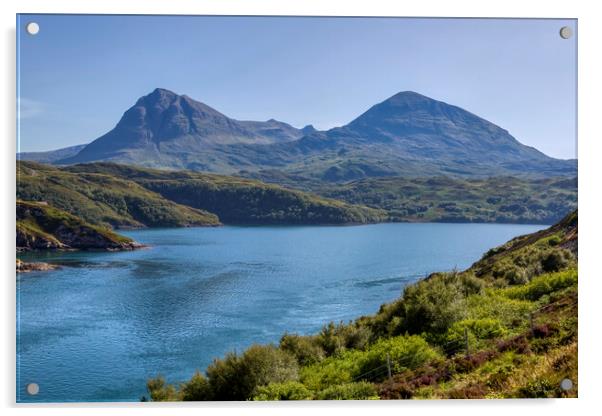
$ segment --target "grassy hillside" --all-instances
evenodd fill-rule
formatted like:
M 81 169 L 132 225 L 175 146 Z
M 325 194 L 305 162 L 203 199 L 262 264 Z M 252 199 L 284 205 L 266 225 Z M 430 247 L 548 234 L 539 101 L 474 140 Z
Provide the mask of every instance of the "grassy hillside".
M 102 227 L 90 225 L 76 216 L 42 203 L 17 200 L 16 209 L 16 216 L 17 250 L 21 251 L 41 249 L 106 249 L 111 250 L 132 249 L 138 246 L 131 239 L 120 235 Z
M 544 179 L 538 179 L 526 177 L 496 177 L 480 179 L 469 179 L 457 177 L 380 177 L 333 184 L 299 175 L 290 174 L 277 170 L 265 170 L 257 172 L 241 171 L 240 175 L 271 183 L 312 192 L 322 196 L 385 210 L 389 214 L 389 221 L 430 222 L 485 222 L 508 223 L 530 223 L 553 224 L 577 207 L 577 179 L 573 177 L 560 177 Z
M 321 399 L 491 398 L 516 397 L 577 397 L 577 215 L 576 211 L 549 229 L 517 238 L 488 252 L 467 270 L 437 273 L 404 288 L 402 296 L 396 301 L 383 305 L 375 315 L 362 317 L 351 323 L 329 323 L 316 335 L 284 334 L 278 345 L 253 345 L 241 354 L 231 353 L 213 362 L 204 373 L 198 372 L 187 382 L 177 387 L 167 384 L 163 376 L 149 380 L 147 386 L 152 400 L 273 400 Z M 575 386 L 566 392 L 560 388 L 560 380 L 571 379 Z
M 131 181 L 104 174 L 82 173 L 76 174 L 49 166 L 32 162 L 17 162 L 17 198 L 34 201 L 44 201 L 58 208 L 78 216 L 91 224 L 110 226 L 118 228 L 137 227 L 166 227 L 212 225 L 219 225 L 217 216 L 204 211 L 175 203 Z
M 220 222 L 234 224 L 343 224 L 394 221 L 537 223 L 554 223 L 577 206 L 576 178 L 533 179 L 502 177 L 485 179 L 435 178 L 376 178 L 335 185 L 330 185 L 297 177 L 267 175 L 268 180 L 282 180 L 287 186 L 310 190 L 314 193 L 289 189 L 251 179 L 185 171 L 165 171 L 108 163 L 95 163 L 58 168 L 31 162 L 18 162 L 17 197 L 26 200 L 47 201 L 92 223 L 118 227 L 216 225 Z
M 371 207 L 385 209 L 393 221 L 483 222 L 512 223 L 532 223 L 553 224 L 577 207 L 577 178 L 532 179 L 508 177 L 498 177 L 483 179 L 466 179 L 445 177 L 429 178 L 406 178 L 394 177 L 361 180 L 341 185 L 313 186 L 314 191 L 324 196 Z
M 31 162 L 17 162 L 17 197 L 25 200 L 44 201 L 81 217 L 90 223 L 118 227 L 169 227 L 203 225 L 217 225 L 221 222 L 241 224 L 329 224 L 372 223 L 386 220 L 386 214 L 379 210 L 358 206 L 251 180 L 225 176 L 202 174 L 184 171 L 163 171 L 106 163 L 76 165 L 62 169 Z
M 159 170 L 107 163 L 94 163 L 65 167 L 62 172 L 80 175 L 101 175 L 131 182 L 180 205 L 211 212 L 219 217 L 221 222 L 233 224 L 331 224 L 370 223 L 383 221 L 388 218 L 383 211 L 346 203 L 313 195 L 305 192 L 291 190 L 275 185 L 270 185 L 254 180 L 211 174 L 204 174 L 187 171 L 171 171 Z

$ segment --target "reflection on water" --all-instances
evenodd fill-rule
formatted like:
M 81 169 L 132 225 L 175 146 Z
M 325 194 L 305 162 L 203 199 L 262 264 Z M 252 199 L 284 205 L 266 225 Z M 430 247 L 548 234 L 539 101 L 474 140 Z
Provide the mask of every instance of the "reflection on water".
M 446 224 L 381 224 L 355 227 L 220 227 L 129 231 L 125 233 L 150 247 L 142 250 L 115 253 L 97 252 L 36 253 L 23 255 L 23 260 L 52 262 L 64 266 L 56 271 L 28 273 L 18 276 L 18 401 L 135 401 L 145 394 L 145 380 L 161 372 L 171 383 L 188 379 L 196 369 L 204 369 L 214 358 L 232 350 L 241 351 L 252 343 L 278 342 L 283 332 L 313 333 L 329 321 L 347 320 L 377 311 L 379 306 L 398 297 L 406 284 L 435 271 L 467 267 L 485 251 L 517 235 L 532 232 L 543 227 L 521 225 Z M 24 389 L 28 382 L 37 382 L 41 388 L 38 396 L 25 396 Z

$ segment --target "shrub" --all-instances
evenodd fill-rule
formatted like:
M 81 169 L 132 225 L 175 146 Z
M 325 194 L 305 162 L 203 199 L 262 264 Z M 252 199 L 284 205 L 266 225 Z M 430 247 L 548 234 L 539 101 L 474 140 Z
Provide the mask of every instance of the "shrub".
M 481 279 L 474 276 L 474 274 L 465 272 L 460 275 L 461 282 L 462 286 L 465 296 L 473 295 L 482 293 L 485 286 L 485 282 Z
M 302 336 L 295 334 L 284 334 L 280 341 L 280 348 L 285 351 L 293 355 L 301 366 L 305 366 L 313 364 L 322 360 L 325 356 L 324 350 L 322 348 L 318 343 L 316 337 L 306 336 Z
M 402 312 L 404 317 L 403 324 L 406 330 L 412 334 L 418 334 L 423 332 L 444 333 L 455 322 L 463 318 L 465 313 L 465 292 L 457 273 L 433 275 L 427 279 L 407 287 L 404 291 L 402 306 Z
M 174 386 L 166 384 L 166 382 L 163 376 L 160 375 L 155 378 L 147 381 L 147 389 L 150 395 L 151 401 L 174 401 L 178 400 L 177 392 Z
M 211 387 L 207 378 L 202 375 L 198 370 L 187 383 L 182 384 L 180 390 L 181 400 L 186 401 L 202 401 L 213 400 L 213 396 Z
M 486 382 L 487 386 L 496 390 L 501 390 L 504 385 L 515 370 L 514 366 L 510 365 L 511 364 L 507 364 L 500 367 L 490 374 L 490 375 Z
M 369 342 L 372 336 L 372 332 L 369 328 L 365 326 L 353 325 L 348 325 L 343 332 L 344 342 L 345 347 L 349 349 L 357 349 L 361 350 L 365 349 Z
M 321 400 L 372 400 L 379 399 L 376 388 L 373 384 L 366 382 L 355 382 L 332 386 L 318 393 L 317 398 Z
M 498 341 L 497 348 L 499 352 L 515 351 L 520 354 L 525 354 L 530 352 L 530 346 L 528 341 L 524 335 L 520 335 L 507 340 Z
M 343 325 L 336 326 L 332 321 L 329 324 L 323 327 L 318 336 L 318 341 L 322 348 L 328 356 L 332 355 L 340 351 L 343 347 L 343 342 L 342 338 L 339 333 L 339 327 Z
M 476 399 L 485 397 L 487 393 L 487 387 L 480 383 L 475 384 L 471 384 L 462 388 L 452 390 L 448 393 L 450 399 Z
M 535 278 L 532 281 L 525 285 L 506 289 L 503 293 L 510 298 L 521 299 L 525 299 L 534 301 L 539 299 L 543 296 L 551 293 L 577 284 L 578 277 L 577 270 L 573 269 L 570 269 L 565 271 L 542 275 Z
M 298 379 L 298 366 L 294 357 L 288 353 L 277 348 L 272 345 L 253 345 L 240 356 L 230 352 L 224 359 L 216 359 L 207 369 L 207 374 L 214 396 L 215 400 L 245 400 L 251 398 L 256 388 L 274 382 L 283 382 Z
M 456 372 L 461 373 L 466 373 L 472 371 L 477 368 L 483 365 L 487 361 L 491 360 L 496 354 L 495 351 L 481 351 L 474 354 L 467 356 L 459 356 L 454 359 L 454 368 Z
M 467 300 L 468 309 L 467 314 L 471 319 L 488 319 L 494 316 L 504 327 L 511 328 L 524 321 L 526 314 L 534 308 L 532 302 L 526 300 L 515 298 L 510 298 L 506 296 L 506 289 L 498 289 L 494 290 L 489 290 L 486 294 L 478 296 L 470 296 Z
M 288 381 L 290 382 L 278 383 L 271 383 L 266 386 L 258 387 L 255 395 L 253 398 L 254 401 L 281 400 L 308 400 L 312 399 L 312 393 L 302 384 L 296 381 Z
M 402 382 L 396 382 L 386 382 L 382 383 L 380 388 L 379 395 L 382 399 L 394 400 L 403 399 L 411 399 L 414 395 L 415 387 L 409 383 L 404 381 Z
M 524 398 L 542 398 L 553 397 L 556 390 L 553 384 L 549 380 L 542 378 L 530 382 L 525 386 L 518 389 L 518 396 Z
M 454 323 L 447 333 L 445 339 L 446 344 L 451 344 L 455 346 L 464 347 L 465 337 L 465 330 L 468 330 L 469 341 L 473 346 L 477 340 L 490 339 L 495 337 L 502 336 L 507 332 L 506 329 L 498 319 L 492 318 L 484 318 L 482 319 L 467 319 Z
M 541 260 L 542 267 L 545 272 L 554 272 L 559 271 L 563 269 L 568 266 L 573 258 L 572 253 L 567 250 L 563 249 L 559 250 L 553 251 L 543 256 Z
M 358 367 L 359 374 L 354 374 L 357 377 L 362 374 L 387 365 L 387 355 L 389 356 L 392 372 L 397 373 L 409 369 L 413 369 L 442 356 L 434 349 L 421 337 L 417 335 L 411 336 L 401 336 L 380 340 L 369 348 L 362 354 L 357 357 L 359 368 Z
M 322 390 L 333 385 L 346 383 L 352 381 L 352 374 L 358 374 L 358 356 L 362 353 L 359 351 L 348 351 L 336 357 L 330 357 L 317 364 L 301 368 L 300 375 L 301 382 L 311 390 L 316 391 Z
M 518 285 L 526 283 L 529 281 L 528 270 L 512 265 L 505 270 L 503 277 L 509 284 L 514 285 Z

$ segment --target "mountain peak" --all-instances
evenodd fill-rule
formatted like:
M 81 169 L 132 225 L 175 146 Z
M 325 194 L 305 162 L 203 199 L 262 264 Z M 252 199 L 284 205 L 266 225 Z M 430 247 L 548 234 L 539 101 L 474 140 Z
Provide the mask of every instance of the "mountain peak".
M 136 103 L 136 105 L 143 105 L 155 104 L 160 103 L 165 105 L 170 103 L 180 96 L 172 91 L 166 89 L 160 88 L 155 88 L 152 92 L 139 98 Z
M 362 127 L 366 127 L 370 125 L 377 125 L 382 128 L 382 123 L 388 124 L 392 123 L 397 125 L 409 123 L 415 127 L 415 123 L 418 119 L 425 123 L 427 120 L 453 124 L 459 119 L 479 123 L 489 123 L 467 111 L 460 108 L 426 96 L 413 91 L 402 91 L 373 106 L 357 118 L 347 125 L 349 126 Z
M 158 94 L 175 95 L 179 95 L 174 92 L 164 88 L 158 87 L 154 89 L 149 95 Z
M 426 96 L 413 91 L 402 91 L 390 97 L 379 104 L 394 107 L 412 107 L 432 103 L 437 103 L 438 101 Z
M 405 90 L 407 91 L 402 91 L 397 93 L 390 97 L 386 100 L 384 101 L 395 100 L 402 100 L 400 99 L 409 100 L 433 100 L 433 99 L 422 94 L 409 90 Z
M 346 129 L 370 142 L 396 143 L 411 153 L 439 157 L 451 152 L 456 152 L 458 160 L 467 159 L 475 149 L 492 154 L 496 151 L 500 157 L 507 154 L 520 154 L 526 158 L 537 159 L 546 157 L 534 149 L 529 149 L 522 145 L 504 129 L 462 108 L 439 101 L 412 91 L 402 91 L 373 106 L 346 126 Z
M 317 132 L 317 129 L 311 124 L 309 124 L 307 125 L 300 130 L 305 134 L 308 134 L 312 133 Z

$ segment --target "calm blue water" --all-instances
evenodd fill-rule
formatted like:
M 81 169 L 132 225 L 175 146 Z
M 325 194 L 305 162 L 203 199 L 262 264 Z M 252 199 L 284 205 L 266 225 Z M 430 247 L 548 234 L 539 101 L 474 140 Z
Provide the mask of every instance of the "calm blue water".
M 18 277 L 17 401 L 137 401 L 145 393 L 146 379 L 161 373 L 171 382 L 186 381 L 196 369 L 204 369 L 214 358 L 232 350 L 241 351 L 253 342 L 265 343 L 278 341 L 283 332 L 313 333 L 329 321 L 347 320 L 376 312 L 379 306 L 398 297 L 404 285 L 432 272 L 467 267 L 488 249 L 518 235 L 533 232 L 543 226 L 480 224 L 381 224 L 376 225 L 341 227 L 233 227 L 141 230 L 124 233 L 152 247 L 132 252 L 60 253 L 30 256 L 29 260 L 50 261 L 65 265 L 60 270 L 25 274 Z M 39 383 L 40 395 L 31 397 L 25 393 L 25 385 L 31 382 Z

